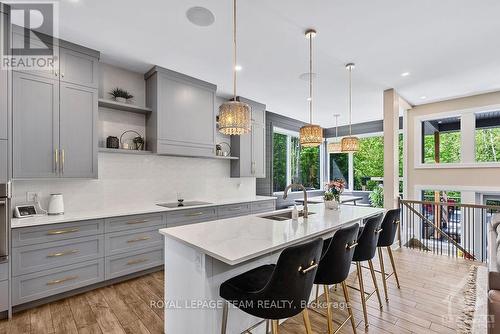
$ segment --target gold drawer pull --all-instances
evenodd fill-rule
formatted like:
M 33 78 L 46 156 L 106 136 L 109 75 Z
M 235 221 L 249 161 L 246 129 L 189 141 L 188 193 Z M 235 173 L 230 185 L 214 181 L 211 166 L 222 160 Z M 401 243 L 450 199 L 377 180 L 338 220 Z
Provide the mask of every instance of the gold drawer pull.
M 308 268 L 302 269 L 302 266 L 299 267 L 298 270 L 300 272 L 303 274 L 305 274 L 310 271 L 316 268 L 317 266 L 318 268 L 318 264 L 313 261 L 311 261 L 310 266 Z
M 149 259 L 139 259 L 135 260 L 132 260 L 127 262 L 127 265 L 132 265 L 141 263 L 149 261 Z
M 358 245 L 358 243 L 356 242 L 352 242 L 351 244 L 347 244 L 346 247 L 346 249 L 352 249 Z
M 382 228 L 378 228 L 380 229 L 375 230 L 375 234 L 378 234 L 384 230 Z
M 65 251 L 61 252 L 48 254 L 47 257 L 58 257 L 73 254 L 75 254 L 79 252 L 79 250 L 75 250 L 77 249 L 73 250 Z
M 58 235 L 63 234 L 72 233 L 80 231 L 80 229 L 78 228 L 73 228 L 69 229 L 57 230 L 48 231 L 47 235 Z
M 130 225 L 135 224 L 141 224 L 146 223 L 149 221 L 147 220 L 143 220 L 139 221 L 134 221 L 128 222 L 126 223 Z
M 74 280 L 78 278 L 80 276 L 76 276 L 70 276 L 60 279 L 47 282 L 46 285 L 54 285 L 66 282 L 67 281 Z
M 135 239 L 127 240 L 127 243 L 131 243 L 136 242 L 148 240 L 151 238 L 147 236 L 143 236 L 145 237 L 140 237 Z
M 189 217 L 195 216 L 199 216 L 203 214 L 205 212 L 197 212 L 195 213 L 191 213 L 185 215 L 187 216 L 191 216 Z

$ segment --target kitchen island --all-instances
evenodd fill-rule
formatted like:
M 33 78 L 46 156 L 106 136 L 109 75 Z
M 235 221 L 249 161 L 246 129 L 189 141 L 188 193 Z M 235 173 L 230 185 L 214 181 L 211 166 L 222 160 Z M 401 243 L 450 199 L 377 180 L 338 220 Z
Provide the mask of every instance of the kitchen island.
M 165 333 L 220 333 L 223 301 L 219 296 L 219 286 L 226 280 L 244 272 L 264 264 L 275 263 L 281 251 L 286 247 L 319 237 L 328 238 L 339 228 L 353 223 L 360 222 L 366 218 L 383 213 L 383 209 L 342 205 L 339 211 L 325 210 L 323 204 L 309 205 L 309 218 L 294 220 L 285 218 L 290 210 L 282 210 L 260 215 L 252 215 L 163 229 L 159 231 L 165 238 Z M 248 315 L 235 308 L 230 308 L 227 333 L 240 333 L 263 320 Z M 264 333 L 265 326 L 261 326 L 252 333 Z

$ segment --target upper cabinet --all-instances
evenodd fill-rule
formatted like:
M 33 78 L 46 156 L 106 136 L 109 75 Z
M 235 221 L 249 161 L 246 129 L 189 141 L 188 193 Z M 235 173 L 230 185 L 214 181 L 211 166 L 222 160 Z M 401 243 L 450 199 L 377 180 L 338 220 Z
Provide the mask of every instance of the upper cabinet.
M 251 107 L 252 119 L 251 133 L 239 136 L 231 136 L 231 147 L 232 155 L 240 158 L 231 162 L 231 177 L 248 177 L 265 178 L 265 140 L 266 132 L 265 121 L 266 105 L 247 99 L 240 97 L 236 97 L 240 101 L 246 103 Z
M 215 102 L 216 86 L 212 84 L 166 69 L 156 66 L 145 74 L 146 84 L 146 104 L 152 108 L 152 112 L 146 117 L 147 135 L 147 149 L 159 154 L 199 157 L 215 157 L 216 130 L 215 121 L 216 117 L 215 108 Z
M 57 51 L 60 57 L 54 68 L 46 71 L 15 71 L 13 75 L 12 107 L 13 111 L 12 126 L 13 139 L 12 162 L 13 178 L 21 179 L 32 178 L 97 178 L 97 118 L 98 98 L 97 87 L 98 83 L 97 71 L 99 52 L 66 42 L 57 40 Z

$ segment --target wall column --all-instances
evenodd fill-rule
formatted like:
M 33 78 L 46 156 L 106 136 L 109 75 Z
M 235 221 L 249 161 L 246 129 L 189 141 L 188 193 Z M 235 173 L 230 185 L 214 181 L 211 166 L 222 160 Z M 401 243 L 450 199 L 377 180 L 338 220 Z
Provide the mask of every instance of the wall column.
M 398 204 L 399 188 L 399 143 L 398 139 L 399 135 L 399 111 L 400 109 L 399 96 L 393 88 L 388 90 L 384 91 L 384 116 L 383 120 L 384 138 L 384 176 L 383 180 L 384 188 L 384 208 L 389 209 L 397 208 Z

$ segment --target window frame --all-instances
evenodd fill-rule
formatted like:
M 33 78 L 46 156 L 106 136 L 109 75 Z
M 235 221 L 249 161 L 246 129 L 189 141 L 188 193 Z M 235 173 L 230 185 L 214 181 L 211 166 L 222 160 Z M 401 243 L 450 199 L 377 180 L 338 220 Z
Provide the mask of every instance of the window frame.
M 274 126 L 273 129 L 273 136 L 275 132 L 276 133 L 288 136 L 287 137 L 287 150 L 286 155 L 287 159 L 286 164 L 286 183 L 287 185 L 291 184 L 291 166 L 289 158 L 291 155 L 291 136 L 299 138 L 299 132 L 281 128 Z M 319 154 L 320 158 L 320 169 L 319 173 L 320 177 L 320 189 L 310 190 L 306 191 L 309 193 L 310 192 L 322 191 L 325 180 L 325 170 L 326 144 L 325 140 L 320 146 L 320 150 Z M 279 191 L 277 192 L 273 192 L 273 195 L 278 195 L 283 194 L 283 191 Z M 295 193 L 296 191 L 291 190 Z M 274 175 L 271 177 L 274 178 Z
M 475 161 L 475 149 L 476 113 L 491 112 L 500 110 L 500 104 L 488 106 L 456 110 L 415 117 L 413 126 L 414 132 L 414 169 L 427 169 L 472 168 L 476 167 L 483 168 L 500 168 L 500 162 L 481 162 Z M 460 132 L 461 136 L 460 155 L 460 162 L 454 163 L 423 163 L 421 158 L 423 149 L 422 133 L 423 122 L 450 117 L 460 117 Z

